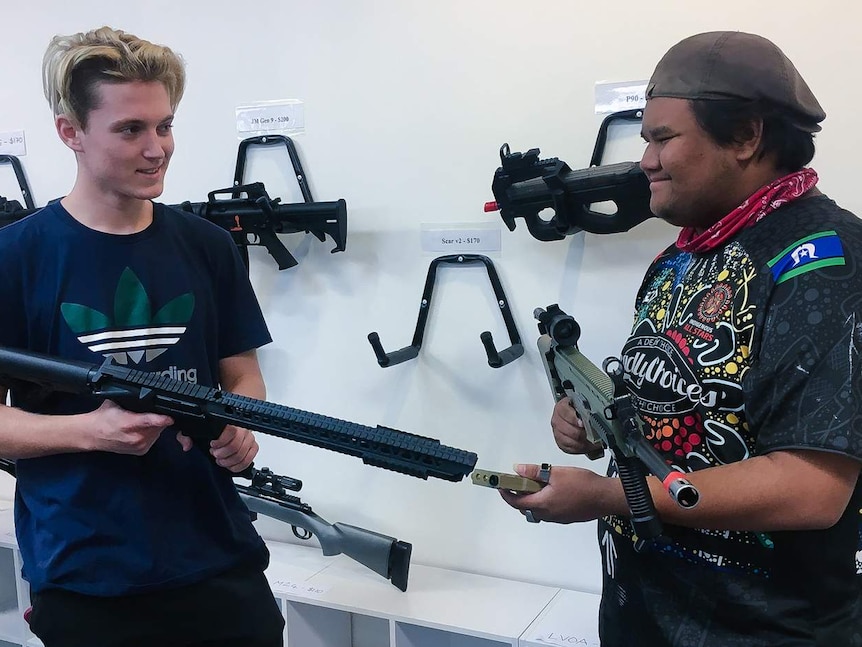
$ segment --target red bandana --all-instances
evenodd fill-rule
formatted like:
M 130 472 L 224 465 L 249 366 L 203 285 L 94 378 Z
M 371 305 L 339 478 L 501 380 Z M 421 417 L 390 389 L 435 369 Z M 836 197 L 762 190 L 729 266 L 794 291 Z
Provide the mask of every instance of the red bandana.
M 676 247 L 686 252 L 701 253 L 714 249 L 725 242 L 740 231 L 756 223 L 768 214 L 789 202 L 799 198 L 815 186 L 818 180 L 817 174 L 813 169 L 805 168 L 797 172 L 784 176 L 761 188 L 730 213 L 699 234 L 694 228 L 686 227 L 682 229 L 676 242 Z

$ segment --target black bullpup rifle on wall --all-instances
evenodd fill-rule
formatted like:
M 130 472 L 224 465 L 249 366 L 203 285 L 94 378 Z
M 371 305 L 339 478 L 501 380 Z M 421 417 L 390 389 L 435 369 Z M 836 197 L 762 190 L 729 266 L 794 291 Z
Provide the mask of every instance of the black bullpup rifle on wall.
M 306 540 L 316 536 L 324 556 L 344 554 L 386 578 L 395 586 L 404 592 L 407 588 L 412 544 L 355 526 L 339 523 L 331 524 L 313 512 L 312 508 L 298 497 L 288 494 L 287 491 L 300 491 L 303 482 L 293 478 L 274 474 L 267 468 L 251 470 L 249 485 L 235 484 L 238 493 L 254 518 L 259 513 L 291 525 L 296 538 Z M 15 477 L 17 476 L 15 460 L 0 458 L 0 469 Z
M 649 209 L 650 192 L 647 178 L 636 161 L 602 165 L 601 161 L 609 127 L 614 121 L 640 121 L 642 110 L 628 110 L 609 115 L 602 123 L 589 168 L 572 170 L 567 163 L 555 158 L 541 159 L 539 148 L 533 148 L 524 153 L 510 151 L 508 143 L 500 148 L 501 166 L 496 170 L 492 183 L 492 190 L 495 200 L 485 204 L 485 212 L 498 211 L 510 231 L 516 228 L 515 218 L 523 216 L 531 236 L 542 241 L 558 240 L 582 230 L 590 233 L 603 234 L 624 232 L 654 216 Z M 597 204 L 614 202 L 615 212 L 606 214 L 596 208 Z M 553 211 L 553 217 L 545 218 L 539 214 L 548 209 Z
M 631 514 L 631 523 L 640 541 L 649 541 L 661 535 L 662 529 L 646 479 L 645 470 L 659 478 L 668 493 L 680 507 L 691 508 L 698 503 L 699 493 L 683 474 L 669 466 L 643 434 L 643 423 L 623 379 L 623 368 L 619 359 L 612 357 L 605 360 L 601 369 L 588 360 L 578 349 L 580 328 L 575 319 L 553 304 L 544 309 L 538 308 L 534 311 L 540 334 L 538 345 L 555 400 L 569 398 L 585 427 L 588 440 L 608 448 L 613 454 Z M 604 449 L 599 449 L 586 455 L 593 460 L 604 457 Z
M 433 477 L 456 482 L 471 472 L 477 460 L 477 454 L 442 445 L 438 440 L 381 426 L 374 428 L 166 377 L 160 374 L 140 371 L 118 365 L 109 357 L 101 365 L 61 359 L 48 355 L 0 347 L 0 384 L 12 388 L 12 394 L 28 385 L 36 385 L 48 391 L 91 396 L 101 400 L 111 400 L 129 411 L 159 413 L 173 417 L 176 427 L 202 447 L 208 447 L 210 441 L 218 437 L 226 425 L 232 425 L 358 457 L 366 464 L 425 479 Z

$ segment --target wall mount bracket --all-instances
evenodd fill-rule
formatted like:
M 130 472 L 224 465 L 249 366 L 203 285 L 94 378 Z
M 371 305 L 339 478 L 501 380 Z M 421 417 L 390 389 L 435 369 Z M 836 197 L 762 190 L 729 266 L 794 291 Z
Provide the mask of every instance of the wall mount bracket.
M 234 186 L 238 187 L 245 184 L 244 178 L 249 146 L 276 146 L 282 143 L 286 146 L 291 165 L 304 201 L 308 203 L 314 202 L 298 153 L 292 139 L 283 135 L 276 134 L 251 137 L 243 140 L 239 143 L 234 178 Z
M 437 257 L 430 263 L 423 292 L 417 321 L 411 345 L 388 353 L 384 349 L 377 332 L 369 332 L 368 339 L 375 353 L 379 365 L 383 368 L 399 364 L 417 357 L 422 344 L 430 307 L 438 267 L 442 264 L 451 264 L 457 266 L 474 265 L 481 262 L 485 267 L 510 339 L 510 346 L 498 351 L 494 344 L 491 331 L 481 332 L 480 339 L 485 349 L 489 366 L 499 368 L 523 355 L 524 349 L 507 299 L 493 263 L 487 256 L 474 254 L 454 254 Z
M 26 209 L 33 210 L 36 208 L 32 197 L 32 193 L 19 158 L 13 155 L 0 155 L 0 164 L 5 164 L 7 163 L 11 165 L 24 201 Z M 15 204 L 20 208 L 20 203 L 15 203 L 8 200 L 10 207 L 7 211 L 14 210 Z M 5 205 L 6 199 L 0 198 Z

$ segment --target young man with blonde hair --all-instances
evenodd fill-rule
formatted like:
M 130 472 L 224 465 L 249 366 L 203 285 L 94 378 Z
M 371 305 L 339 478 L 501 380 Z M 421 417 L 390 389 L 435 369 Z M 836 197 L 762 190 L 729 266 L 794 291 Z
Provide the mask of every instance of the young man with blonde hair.
M 107 27 L 53 38 L 42 63 L 44 87 L 60 139 L 75 155 L 78 175 L 70 193 L 35 214 L 0 231 L 0 298 L 6 314 L 0 322 L 0 345 L 95 363 L 107 357 L 147 372 L 181 372 L 192 381 L 257 398 L 266 397 L 255 349 L 271 340 L 237 250 L 226 233 L 202 219 L 156 203 L 174 147 L 171 122 L 184 90 L 184 64 L 170 49 Z M 0 456 L 17 460 L 16 529 L 32 597 L 31 628 L 48 647 L 159 645 L 237 645 L 271 647 L 282 644 L 283 619 L 263 574 L 269 554 L 230 478 L 250 465 L 259 447 L 250 431 L 230 426 L 202 452 L 166 416 L 126 412 L 115 404 L 59 394 L 41 394 L 9 384 L 13 406 L 0 406 Z

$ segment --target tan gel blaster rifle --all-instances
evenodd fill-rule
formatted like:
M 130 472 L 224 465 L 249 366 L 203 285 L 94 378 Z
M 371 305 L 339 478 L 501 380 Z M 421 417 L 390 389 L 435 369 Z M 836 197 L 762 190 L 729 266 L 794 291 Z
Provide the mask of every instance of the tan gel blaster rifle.
M 623 379 L 623 368 L 619 358 L 607 358 L 600 369 L 584 356 L 576 346 L 581 333 L 578 323 L 555 304 L 543 309 L 537 308 L 534 313 L 541 334 L 538 345 L 555 400 L 569 398 L 585 426 L 587 439 L 604 447 L 587 454 L 593 460 L 603 457 L 605 446 L 613 453 L 631 514 L 631 523 L 639 539 L 647 542 L 661 535 L 662 529 L 646 479 L 647 471 L 659 478 L 665 489 L 681 508 L 692 508 L 699 500 L 699 491 L 686 479 L 684 474 L 670 467 L 643 434 L 643 422 L 633 403 Z

